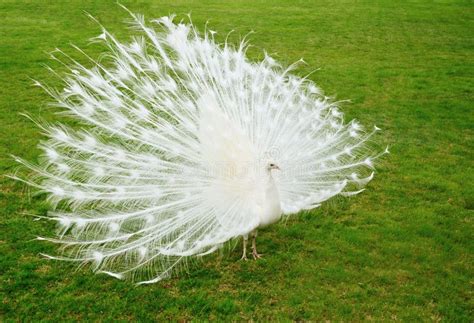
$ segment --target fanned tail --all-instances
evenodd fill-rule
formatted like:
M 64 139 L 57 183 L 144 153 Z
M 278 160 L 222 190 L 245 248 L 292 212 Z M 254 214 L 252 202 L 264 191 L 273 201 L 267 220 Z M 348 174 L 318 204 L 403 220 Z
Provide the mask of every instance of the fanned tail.
M 92 263 L 94 270 L 116 277 L 149 283 L 168 277 L 189 257 L 211 253 L 233 238 L 247 234 L 259 225 L 255 205 L 261 197 L 260 168 L 262 161 L 273 159 L 282 170 L 277 182 L 284 213 L 291 213 L 310 208 L 337 194 L 354 194 L 373 177 L 372 162 L 377 157 L 366 148 L 374 131 L 365 134 L 357 123 L 343 124 L 342 114 L 311 81 L 290 75 L 292 66 L 285 70 L 267 55 L 259 64 L 248 61 L 245 56 L 246 42 L 235 48 L 227 43 L 216 45 L 213 31 L 207 31 L 201 36 L 191 24 L 173 23 L 173 16 L 151 20 L 156 29 L 145 24 L 143 16 L 133 14 L 134 27 L 142 33 L 127 44 L 120 42 L 104 28 L 92 41 L 106 44 L 109 53 L 99 63 L 79 49 L 95 66 L 87 68 L 58 49 L 51 56 L 59 62 L 58 53 L 67 59 L 63 91 L 56 91 L 36 82 L 54 98 L 56 106 L 79 123 L 79 129 L 61 125 L 44 127 L 48 140 L 41 144 L 43 154 L 38 165 L 17 159 L 35 174 L 19 179 L 48 194 L 48 198 L 57 208 L 48 216 L 58 223 L 58 238 L 38 238 L 61 244 L 63 254 L 50 258 Z

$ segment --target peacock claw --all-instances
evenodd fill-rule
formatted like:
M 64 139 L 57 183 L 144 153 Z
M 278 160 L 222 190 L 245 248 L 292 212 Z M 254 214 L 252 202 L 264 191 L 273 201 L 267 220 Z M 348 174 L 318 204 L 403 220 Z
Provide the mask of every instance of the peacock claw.
M 259 254 L 255 251 L 256 252 L 252 252 L 252 255 L 255 261 L 256 260 L 262 258 L 263 254 Z
M 246 255 L 243 255 L 240 259 L 240 260 L 247 261 L 248 259 Z

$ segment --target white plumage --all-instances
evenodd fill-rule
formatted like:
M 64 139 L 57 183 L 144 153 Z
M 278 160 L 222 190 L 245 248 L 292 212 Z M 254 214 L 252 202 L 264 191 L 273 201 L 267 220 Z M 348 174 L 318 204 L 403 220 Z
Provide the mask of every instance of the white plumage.
M 69 73 L 64 77 L 65 89 L 57 91 L 44 87 L 55 99 L 61 110 L 79 121 L 82 125 L 73 129 L 62 125 L 43 127 L 49 139 L 41 144 L 44 154 L 38 165 L 17 159 L 35 172 L 34 176 L 20 179 L 45 192 L 56 207 L 47 217 L 58 221 L 58 238 L 38 238 L 62 244 L 62 255 L 50 258 L 92 263 L 96 271 L 145 283 L 155 282 L 168 276 L 190 257 L 212 253 L 231 239 L 256 233 L 256 229 L 277 222 L 282 215 L 314 208 L 335 195 L 351 195 L 363 191 L 359 188 L 372 179 L 373 156 L 366 145 L 377 128 L 366 134 L 355 120 L 345 125 L 341 111 L 310 80 L 288 74 L 292 67 L 285 69 L 268 56 L 257 64 L 245 58 L 246 43 L 242 42 L 239 47 L 215 43 L 213 30 L 200 35 L 191 24 L 173 23 L 173 16 L 152 20 L 153 27 L 146 25 L 142 16 L 133 15 L 135 27 L 142 33 L 128 44 L 121 43 L 105 29 L 93 40 L 102 42 L 108 47 L 107 58 L 88 69 L 69 57 Z

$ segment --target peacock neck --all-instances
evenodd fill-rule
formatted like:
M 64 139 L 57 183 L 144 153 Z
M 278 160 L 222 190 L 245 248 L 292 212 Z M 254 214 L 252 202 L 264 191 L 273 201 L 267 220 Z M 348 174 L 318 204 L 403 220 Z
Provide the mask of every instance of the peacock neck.
M 265 188 L 267 195 L 269 192 L 270 191 L 274 191 L 276 188 L 274 180 L 272 174 L 271 170 L 266 170 L 266 173 L 264 177 L 264 182 Z
M 259 213 L 260 221 L 259 227 L 264 227 L 270 224 L 274 223 L 280 219 L 281 215 L 281 208 L 278 190 L 275 182 L 271 173 L 271 170 L 267 170 L 264 178 L 265 184 L 264 188 L 265 196 L 263 202 L 263 207 L 260 215 Z

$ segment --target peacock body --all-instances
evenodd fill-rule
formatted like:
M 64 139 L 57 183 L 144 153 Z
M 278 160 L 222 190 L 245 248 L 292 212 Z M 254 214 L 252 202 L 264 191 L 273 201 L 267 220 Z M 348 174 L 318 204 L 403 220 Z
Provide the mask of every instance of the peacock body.
M 86 67 L 66 55 L 68 72 L 63 78 L 65 88 L 57 92 L 36 82 L 52 95 L 61 111 L 81 123 L 80 127 L 71 128 L 64 125 L 41 126 L 49 139 L 41 144 L 44 153 L 38 165 L 16 158 L 35 173 L 27 178 L 15 177 L 46 193 L 55 208 L 47 216 L 58 223 L 58 237 L 38 239 L 62 244 L 61 255 L 48 258 L 92 263 L 94 270 L 143 283 L 155 282 L 167 277 L 187 259 L 215 252 L 230 240 L 256 233 L 256 229 L 277 222 L 283 215 L 314 208 L 333 196 L 358 194 L 373 177 L 373 160 L 379 156 L 372 153 L 368 142 L 378 128 L 366 133 L 356 121 L 345 123 L 336 103 L 326 98 L 312 81 L 289 74 L 293 66 L 285 69 L 267 54 L 261 62 L 251 62 L 245 57 L 246 44 L 243 40 L 238 47 L 215 43 L 213 31 L 208 30 L 201 34 L 190 24 L 173 22 L 173 16 L 152 20 L 153 27 L 146 24 L 142 16 L 133 15 L 135 28 L 141 33 L 129 43 L 121 43 L 105 29 L 93 40 L 103 42 L 109 50 L 101 63 L 91 59 L 94 67 Z

